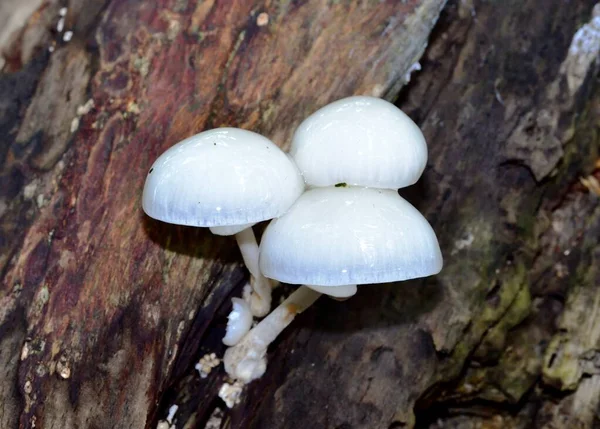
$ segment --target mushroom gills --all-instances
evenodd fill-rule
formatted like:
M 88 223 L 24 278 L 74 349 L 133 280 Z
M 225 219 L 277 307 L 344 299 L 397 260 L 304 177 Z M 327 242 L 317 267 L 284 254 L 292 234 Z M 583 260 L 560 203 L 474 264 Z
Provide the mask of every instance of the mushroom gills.
M 355 295 L 357 291 L 357 287 L 356 283 L 351 285 L 331 286 L 305 285 L 306 287 L 323 294 L 335 298 L 347 298 L 351 297 Z

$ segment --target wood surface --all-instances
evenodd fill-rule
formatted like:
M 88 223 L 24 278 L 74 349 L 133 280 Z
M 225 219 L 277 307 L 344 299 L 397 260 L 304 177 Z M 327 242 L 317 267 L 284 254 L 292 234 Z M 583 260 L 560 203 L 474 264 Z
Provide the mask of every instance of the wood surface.
M 121 0 L 6 0 L 0 7 L 0 380 L 0 428 L 155 428 L 177 403 L 176 428 L 377 428 L 597 428 L 600 399 L 600 270 L 600 188 L 599 98 L 600 8 L 594 1 L 534 0 L 391 0 L 387 1 Z M 141 191 L 147 170 L 156 157 L 175 142 L 202 130 L 227 125 L 250 129 L 266 135 L 285 149 L 298 122 L 325 103 L 351 94 L 379 95 L 395 102 L 421 126 L 429 144 L 429 163 L 420 183 L 400 192 L 427 216 L 439 236 L 446 267 L 437 277 L 397 284 L 360 288 L 356 297 L 344 302 L 323 299 L 299 317 L 271 349 L 267 374 L 244 390 L 241 403 L 229 411 L 216 395 L 226 378 L 221 365 L 202 380 L 193 366 L 205 354 L 223 355 L 222 338 L 231 296 L 239 296 L 248 276 L 232 238 L 212 236 L 208 230 L 173 226 L 150 220 L 141 210 Z M 61 7 L 68 7 L 60 32 Z

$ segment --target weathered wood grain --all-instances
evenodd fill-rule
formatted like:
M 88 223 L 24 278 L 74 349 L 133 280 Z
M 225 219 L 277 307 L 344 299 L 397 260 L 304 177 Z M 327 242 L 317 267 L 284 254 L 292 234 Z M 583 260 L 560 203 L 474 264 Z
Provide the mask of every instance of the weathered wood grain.
M 515 293 L 513 285 L 495 282 L 494 277 L 507 269 L 497 262 L 488 269 L 489 295 L 479 297 L 479 302 L 498 307 L 508 298 L 512 303 L 502 309 L 502 317 L 493 322 L 475 349 L 458 342 L 455 349 L 470 356 L 467 365 L 457 368 L 461 373 L 459 381 L 432 391 L 420 403 L 422 424 L 434 422 L 432 427 L 595 427 L 598 396 L 587 356 L 592 357 L 594 338 L 585 327 L 592 327 L 598 281 L 594 262 L 598 247 L 598 195 L 580 184 L 580 177 L 597 173 L 600 144 L 597 137 L 599 116 L 597 84 L 599 39 L 588 38 L 581 45 L 581 31 L 592 24 L 597 26 L 598 7 L 591 2 L 573 7 L 557 3 L 544 3 L 544 13 L 540 13 L 536 1 L 509 11 L 507 6 L 473 2 L 473 14 L 462 13 L 471 23 L 459 44 L 465 49 L 456 51 L 457 19 L 440 21 L 448 23 L 429 48 L 420 78 L 429 77 L 408 91 L 407 98 L 415 108 L 440 76 L 439 69 L 448 60 L 444 52 L 455 51 L 458 61 L 448 68 L 451 84 L 473 82 L 461 87 L 469 101 L 460 103 L 475 121 L 486 121 L 475 128 L 465 121 L 459 133 L 452 132 L 453 143 L 465 139 L 481 147 L 481 168 L 463 176 L 460 188 L 476 186 L 473 195 L 486 198 L 467 202 L 481 209 L 493 208 L 495 230 L 484 253 L 490 256 L 503 255 L 511 267 L 522 264 L 525 272 L 512 277 L 526 285 Z M 542 144 L 550 145 L 550 153 L 561 155 L 557 159 L 547 161 L 551 168 L 539 163 Z M 488 319 L 490 310 L 485 308 L 476 319 L 472 319 L 464 334 L 472 332 L 477 322 Z M 477 235 L 474 234 L 466 256 L 471 262 Z M 440 93 L 434 97 L 433 111 L 445 97 Z M 436 74 L 426 74 L 428 63 L 437 66 Z M 461 247 L 471 240 L 467 230 L 464 241 L 456 241 Z M 432 413 L 431 401 L 443 401 Z M 572 377 L 573 372 L 586 374 L 582 380 Z M 514 147 L 531 148 L 529 153 L 516 151 Z M 459 7 L 452 16 L 460 19 L 461 11 Z M 589 317 L 588 321 L 573 329 L 574 325 Z M 486 101 L 476 101 L 482 93 Z M 490 214 L 477 213 L 476 219 Z M 456 146 L 446 143 L 444 150 Z M 474 224 L 463 221 L 468 229 Z
M 0 85 L 6 105 L 2 105 L 1 232 L 0 343 L 3 378 L 0 382 L 3 397 L 0 420 L 7 427 L 70 428 L 149 427 L 155 423 L 158 403 L 164 391 L 200 358 L 205 346 L 217 346 L 225 319 L 216 311 L 243 285 L 246 275 L 232 241 L 210 235 L 207 231 L 167 226 L 144 217 L 140 207 L 141 188 L 149 165 L 164 150 L 182 138 L 202 130 L 223 125 L 239 126 L 265 133 L 284 148 L 294 128 L 310 111 L 331 100 L 355 93 L 392 96 L 422 52 L 444 0 L 334 2 L 315 0 L 305 2 L 116 0 L 100 2 L 74 0 L 67 3 L 42 2 L 19 32 L 6 57 Z M 199 409 L 208 412 L 217 392 L 215 388 L 194 390 Z M 60 32 L 60 6 L 69 7 Z M 268 24 L 258 26 L 258 14 L 268 13 Z M 73 39 L 65 41 L 65 31 L 73 31 Z
M 423 62 L 423 71 L 403 95 L 400 105 L 421 123 L 430 146 L 430 164 L 420 184 L 406 194 L 427 215 L 441 239 L 446 261 L 444 271 L 434 279 L 360 291 L 357 300 L 343 305 L 324 304 L 305 329 L 307 338 L 277 350 L 288 355 L 290 349 L 306 350 L 308 357 L 289 356 L 275 384 L 282 386 L 264 404 L 257 428 L 290 425 L 289 416 L 295 416 L 292 426 L 362 427 L 413 426 L 413 406 L 417 403 L 421 425 L 427 424 L 432 404 L 447 397 L 449 406 L 455 401 L 491 401 L 500 404 L 521 402 L 541 376 L 547 343 L 556 331 L 554 319 L 561 311 L 530 272 L 544 246 L 538 239 L 550 226 L 544 221 L 580 175 L 590 172 L 598 156 L 597 119 L 587 119 L 586 111 L 593 113 L 597 60 L 589 62 L 582 79 L 572 79 L 570 63 L 580 60 L 568 50 L 578 27 L 591 20 L 593 2 L 457 2 L 449 7 Z M 547 143 L 551 154 L 560 154 L 559 160 L 539 160 Z M 545 261 L 553 265 L 558 254 L 552 253 Z M 311 413 L 321 405 L 322 413 Z M 567 287 L 570 278 L 561 281 Z
M 0 421 L 1 427 L 90 428 L 154 427 L 173 403 L 178 404 L 177 427 L 204 427 L 212 412 L 224 409 L 216 394 L 225 377 L 220 369 L 201 380 L 192 366 L 204 353 L 223 353 L 220 342 L 230 299 L 247 280 L 233 241 L 203 231 L 165 225 L 144 217 L 139 204 L 146 170 L 159 153 L 180 139 L 203 129 L 229 124 L 259 131 L 286 148 L 295 126 L 309 113 L 333 99 L 356 93 L 395 98 L 417 59 L 423 68 L 400 93 L 398 104 L 421 125 L 429 143 L 431 161 L 421 182 L 401 192 L 426 215 L 439 236 L 447 264 L 439 276 L 421 281 L 361 288 L 357 297 L 342 303 L 323 299 L 296 320 L 272 348 L 267 375 L 247 388 L 241 403 L 218 420 L 220 427 L 239 428 L 445 428 L 593 428 L 600 403 L 597 320 L 600 205 L 589 177 L 600 178 L 598 67 L 600 44 L 594 37 L 600 7 L 592 1 L 533 0 L 496 2 L 455 0 L 447 3 L 424 57 L 420 58 L 444 1 L 167 1 L 115 0 L 102 2 L 70 1 L 64 27 L 75 32 L 68 44 L 56 30 L 61 3 L 43 2 L 7 46 L 0 44 L 5 63 L 0 79 L 0 336 Z

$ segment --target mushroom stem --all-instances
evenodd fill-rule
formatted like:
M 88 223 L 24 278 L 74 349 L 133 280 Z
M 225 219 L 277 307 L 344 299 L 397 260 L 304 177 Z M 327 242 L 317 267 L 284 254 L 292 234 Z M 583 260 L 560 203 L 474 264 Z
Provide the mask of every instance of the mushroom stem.
M 251 226 L 235 234 L 236 239 L 244 261 L 251 275 L 250 283 L 253 291 L 249 299 L 250 308 L 253 315 L 257 317 L 263 317 L 270 311 L 271 303 L 271 294 L 272 288 L 269 280 L 261 274 L 259 266 L 259 248 Z
M 289 325 L 296 315 L 302 312 L 316 301 L 321 294 L 305 286 L 301 286 L 256 326 L 236 345 L 227 350 L 223 359 L 226 371 L 231 377 L 247 383 L 262 376 L 266 369 L 266 352 L 269 345 Z

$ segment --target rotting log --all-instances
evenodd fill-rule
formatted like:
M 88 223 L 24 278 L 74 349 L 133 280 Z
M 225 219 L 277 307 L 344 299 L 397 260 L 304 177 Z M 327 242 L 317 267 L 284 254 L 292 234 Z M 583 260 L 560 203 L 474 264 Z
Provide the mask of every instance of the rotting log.
M 593 427 L 600 400 L 597 319 L 600 211 L 592 177 L 598 178 L 600 99 L 597 80 L 600 39 L 594 38 L 593 1 L 529 0 L 495 2 L 455 0 L 359 1 L 117 1 L 6 1 L 26 8 L 28 18 L 7 37 L 0 33 L 3 68 L 0 78 L 0 259 L 0 427 L 89 428 L 155 427 L 172 404 L 178 404 L 177 427 L 203 428 L 212 413 L 224 428 L 279 428 L 508 427 Z M 430 147 L 430 160 L 422 181 L 401 193 L 427 216 L 439 236 L 447 265 L 437 278 L 361 289 L 356 297 L 343 303 L 323 299 L 299 317 L 271 350 L 267 375 L 247 388 L 239 405 L 225 412 L 216 394 L 225 377 L 221 368 L 200 379 L 193 366 L 205 353 L 223 354 L 221 339 L 231 296 L 239 296 L 247 275 L 233 241 L 201 230 L 160 224 L 143 216 L 140 207 L 141 188 L 150 163 L 171 144 L 200 130 L 225 125 L 238 126 L 264 133 L 285 149 L 295 126 L 310 112 L 334 99 L 352 94 L 372 94 L 394 100 L 422 126 Z M 63 32 L 56 32 L 61 6 L 67 6 Z M 569 47 L 587 30 L 581 49 Z M 73 30 L 73 39 L 64 42 L 65 31 Z M 423 70 L 410 76 L 418 60 Z
M 205 348 L 222 355 L 223 311 L 247 279 L 233 241 L 212 236 L 205 230 L 174 227 L 147 219 L 140 209 L 141 188 L 150 164 L 165 149 L 182 138 L 208 128 L 226 125 L 255 129 L 285 147 L 294 128 L 310 111 L 330 100 L 357 92 L 379 95 L 396 93 L 412 64 L 421 56 L 444 1 L 436 0 L 396 2 L 146 1 L 74 1 L 63 4 L 53 1 L 10 2 L 2 13 L 31 13 L 25 23 L 3 39 L 1 181 L 2 185 L 0 326 L 2 355 L 1 427 L 148 427 L 155 426 L 162 394 L 196 362 Z M 200 421 L 215 399 L 215 376 L 194 392 Z

